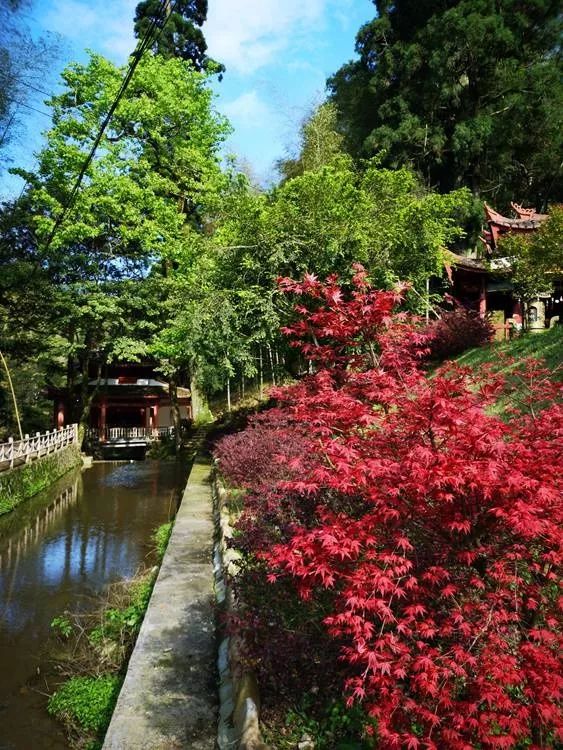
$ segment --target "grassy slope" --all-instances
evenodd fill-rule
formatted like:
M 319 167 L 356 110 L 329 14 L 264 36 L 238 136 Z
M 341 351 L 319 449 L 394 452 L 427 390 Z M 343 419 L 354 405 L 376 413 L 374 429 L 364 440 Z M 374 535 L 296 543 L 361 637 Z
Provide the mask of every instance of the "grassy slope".
M 507 342 L 495 342 L 487 346 L 469 350 L 455 359 L 458 363 L 477 368 L 483 364 L 497 361 L 499 353 L 507 355 L 518 361 L 528 357 L 532 357 L 544 360 L 552 372 L 563 364 L 563 326 L 557 326 L 544 332 L 532 334 L 527 334 Z M 560 370 L 556 375 L 558 379 L 563 379 L 563 371 Z
M 497 369 L 507 375 L 510 383 L 510 371 L 525 359 L 531 357 L 544 361 L 556 380 L 563 382 L 563 326 L 558 326 L 544 332 L 533 334 L 527 334 L 507 342 L 495 342 L 487 346 L 472 349 L 457 357 L 455 361 L 460 364 L 467 365 L 475 369 L 487 364 L 501 364 Z M 516 389 L 509 395 L 501 396 L 495 404 L 487 410 L 491 413 L 502 416 L 507 408 L 515 406 L 527 391 L 526 387 L 519 384 L 517 378 L 512 382 Z M 514 360 L 514 364 L 508 365 L 499 362 L 499 354 L 510 357 Z

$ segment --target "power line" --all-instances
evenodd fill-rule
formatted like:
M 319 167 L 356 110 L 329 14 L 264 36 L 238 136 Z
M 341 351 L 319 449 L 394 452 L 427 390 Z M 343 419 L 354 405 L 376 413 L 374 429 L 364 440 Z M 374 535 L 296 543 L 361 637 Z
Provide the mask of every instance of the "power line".
M 4 98 L 14 103 L 19 106 L 23 107 L 45 116 L 51 118 L 51 114 L 43 110 L 40 110 L 32 106 L 18 100 L 14 98 L 4 94 Z
M 34 85 L 22 80 L 23 81 L 19 81 L 19 84 L 23 85 L 39 93 L 41 93 L 49 97 L 53 97 L 53 94 L 42 89 Z
M 22 85 L 27 87 L 39 93 L 41 93 L 49 97 L 53 97 L 53 94 L 42 89 L 28 82 L 23 80 L 11 79 L 4 75 L 2 82 L 3 86 L 7 84 L 7 82 L 11 82 L 12 88 Z
M 102 123 L 91 148 L 81 168 L 70 195 L 47 240 L 45 249 L 49 248 L 59 227 L 61 226 L 77 195 L 82 181 L 100 143 L 104 133 L 110 122 L 112 117 L 124 94 L 144 53 L 156 40 L 164 28 L 171 14 L 170 0 L 161 0 L 161 6 L 159 11 L 153 18 L 144 36 L 139 42 L 131 57 L 129 67 L 120 87 Z M 179 0 L 175 0 L 174 9 L 177 4 Z M 162 26 L 158 26 L 159 21 L 162 21 Z

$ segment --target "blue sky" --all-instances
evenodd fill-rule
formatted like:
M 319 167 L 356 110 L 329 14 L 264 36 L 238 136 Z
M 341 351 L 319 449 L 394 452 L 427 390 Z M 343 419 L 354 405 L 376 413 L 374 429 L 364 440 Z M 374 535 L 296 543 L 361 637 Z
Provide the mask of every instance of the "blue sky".
M 354 55 L 355 36 L 361 24 L 374 16 L 372 0 L 209 0 L 208 20 L 203 28 L 210 56 L 226 64 L 227 71 L 222 82 L 214 85 L 217 96 L 215 107 L 230 119 L 234 132 L 225 148 L 227 152 L 236 154 L 249 165 L 257 180 L 265 184 L 275 178 L 274 161 L 296 146 L 299 125 L 305 115 L 324 98 L 326 78 Z M 36 34 L 48 32 L 58 35 L 61 43 L 61 55 L 41 87 L 56 92 L 58 72 L 70 61 L 84 59 L 86 49 L 92 49 L 103 54 L 119 64 L 123 64 L 135 45 L 132 22 L 136 0 L 35 0 L 28 22 Z M 50 125 L 48 118 L 26 109 L 24 127 L 10 153 L 13 165 L 29 167 L 33 166 L 33 153 L 41 147 L 40 132 Z M 0 179 L 0 195 L 9 195 L 20 190 L 21 179 L 1 174 Z M 43 110 L 43 95 L 34 93 L 28 104 Z

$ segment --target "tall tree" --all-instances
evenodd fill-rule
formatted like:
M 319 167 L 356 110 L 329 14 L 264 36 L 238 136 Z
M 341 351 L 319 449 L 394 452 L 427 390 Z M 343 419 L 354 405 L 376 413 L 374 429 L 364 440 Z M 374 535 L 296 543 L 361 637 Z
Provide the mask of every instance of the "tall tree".
M 224 66 L 210 59 L 206 54 L 207 46 L 201 27 L 207 19 L 208 0 L 181 0 L 165 3 L 164 12 L 162 0 L 144 0 L 136 6 L 134 23 L 135 35 L 141 39 L 155 21 L 160 27 L 165 16 L 166 24 L 157 37 L 153 45 L 153 52 L 167 58 L 176 57 L 186 61 L 191 61 L 197 71 L 220 72 L 224 71 Z
M 32 100 L 34 109 L 40 106 L 34 101 L 41 98 L 41 89 L 45 87 L 45 76 L 57 53 L 57 40 L 51 35 L 36 36 L 32 34 L 26 21 L 26 12 L 31 5 L 31 0 L 0 0 L 0 167 L 6 160 L 6 147 L 14 140 L 21 128 Z
M 314 171 L 330 163 L 342 153 L 343 137 L 338 131 L 337 122 L 337 111 L 333 102 L 325 102 L 318 107 L 303 121 L 300 130 L 298 147 L 299 151 L 297 157 L 282 159 L 276 165 L 282 177 L 286 179 L 300 175 L 307 171 Z
M 54 287 L 51 324 L 57 332 L 58 357 L 65 355 L 67 384 L 78 396 L 75 418 L 85 420 L 88 414 L 88 383 L 92 367 L 114 359 L 134 360 L 147 354 L 150 339 L 159 324 L 162 300 L 157 279 L 184 256 L 191 235 L 201 230 L 202 217 L 214 204 L 221 181 L 218 148 L 227 128 L 225 121 L 211 110 L 211 96 L 206 77 L 183 61 L 148 54 L 143 58 L 103 137 L 79 192 L 73 197 L 73 187 L 96 134 L 120 86 L 123 73 L 100 55 L 92 55 L 87 65 L 73 64 L 62 74 L 66 90 L 52 100 L 54 126 L 47 135 L 47 144 L 38 156 L 38 169 L 33 174 L 16 169 L 31 185 L 23 198 L 27 212 L 14 234 L 13 243 L 20 237 L 27 253 Z
M 361 28 L 355 45 L 361 59 L 346 64 L 328 81 L 352 150 L 363 156 L 383 152 L 387 166 L 413 165 L 430 186 L 437 186 L 443 193 L 462 185 L 502 206 L 515 199 L 540 206 L 563 198 L 563 176 L 561 168 L 563 121 L 563 87 L 561 73 L 561 8 L 559 0 L 494 0 L 374 0 L 378 17 Z

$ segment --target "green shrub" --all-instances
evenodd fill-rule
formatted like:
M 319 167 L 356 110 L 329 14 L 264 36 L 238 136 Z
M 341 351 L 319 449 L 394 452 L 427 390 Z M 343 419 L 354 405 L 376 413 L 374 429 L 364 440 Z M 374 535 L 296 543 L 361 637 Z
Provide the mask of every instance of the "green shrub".
M 91 645 L 99 645 L 106 639 L 112 640 L 117 643 L 132 642 L 142 624 L 152 591 L 155 577 L 151 575 L 140 580 L 131 582 L 129 591 L 130 599 L 128 606 L 121 608 L 114 607 L 106 609 L 103 614 L 102 624 L 92 629 L 88 635 Z
M 73 632 L 73 628 L 72 624 L 69 619 L 63 616 L 56 616 L 51 622 L 50 626 L 53 631 L 63 638 L 67 639 L 71 636 Z
M 98 733 L 104 731 L 109 724 L 122 682 L 121 678 L 117 676 L 102 676 L 98 677 L 73 677 L 62 685 L 50 698 L 48 704 L 48 712 L 60 720 L 70 725 Z
M 155 546 L 159 562 L 163 559 L 172 532 L 173 522 L 171 521 L 159 526 L 153 533 L 151 539 Z

